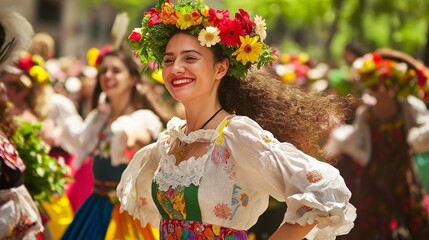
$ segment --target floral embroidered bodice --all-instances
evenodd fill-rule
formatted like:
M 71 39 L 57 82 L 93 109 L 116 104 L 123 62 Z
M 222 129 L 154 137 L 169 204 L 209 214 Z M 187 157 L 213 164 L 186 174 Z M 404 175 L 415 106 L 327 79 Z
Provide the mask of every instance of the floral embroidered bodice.
M 24 171 L 26 167 L 23 161 L 19 156 L 14 146 L 3 136 L 2 132 L 0 132 L 0 189 L 7 189 L 19 186 L 23 184 L 24 179 Z
M 269 195 L 281 201 L 286 201 L 288 208 L 284 220 L 291 223 L 310 224 L 317 220 L 318 226 L 307 236 L 311 240 L 315 235 L 325 237 L 338 235 L 350 229 L 355 216 L 355 208 L 348 203 L 350 195 L 338 170 L 303 153 L 288 143 L 280 143 L 271 133 L 260 128 L 258 124 L 249 118 L 240 116 L 229 116 L 214 130 L 200 130 L 187 135 L 181 130 L 186 122 L 175 117 L 168 123 L 167 128 L 160 136 L 157 142 L 142 149 L 137 153 L 122 175 L 117 190 L 122 209 L 139 218 L 144 223 L 149 222 L 156 226 L 160 223 L 160 219 L 174 221 L 179 220 L 201 222 L 200 228 L 206 224 L 237 230 L 248 230 L 267 208 Z M 176 137 L 189 143 L 195 141 L 208 142 L 207 153 L 198 158 L 192 157 L 176 165 L 175 156 L 167 154 Z

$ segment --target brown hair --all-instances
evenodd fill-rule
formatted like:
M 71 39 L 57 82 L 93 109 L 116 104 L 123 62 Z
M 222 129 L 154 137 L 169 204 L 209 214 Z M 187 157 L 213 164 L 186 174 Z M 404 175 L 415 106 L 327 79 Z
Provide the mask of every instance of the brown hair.
M 15 133 L 17 127 L 11 115 L 9 114 L 8 109 L 9 109 L 8 106 L 7 102 L 5 101 L 0 97 L 0 119 L 2 119 L 0 122 L 0 131 L 2 131 L 6 136 L 9 141 L 12 141 L 12 139 Z
M 247 116 L 256 121 L 262 128 L 271 132 L 280 142 L 288 142 L 304 152 L 314 157 L 324 161 L 330 161 L 323 148 L 331 130 L 336 126 L 343 123 L 345 116 L 345 103 L 337 96 L 314 92 L 305 92 L 298 88 L 290 85 L 284 84 L 277 75 L 272 74 L 265 72 L 253 70 L 249 72 L 245 79 L 238 79 L 228 75 L 223 78 L 219 87 L 218 96 L 221 105 L 226 111 L 240 115 Z M 210 48 L 214 54 L 216 62 L 225 58 L 220 48 L 216 46 Z
M 142 94 L 138 91 L 137 86 L 132 89 L 131 97 L 132 105 L 137 109 L 145 108 L 150 110 L 159 116 L 165 127 L 168 119 L 160 117 L 166 115 L 160 113 L 160 108 L 156 106 L 154 102 L 150 100 L 146 94 Z M 105 54 L 103 57 L 109 56 L 118 57 L 124 64 L 129 72 L 131 77 L 136 76 L 140 81 L 142 78 L 140 71 L 136 62 L 131 55 L 127 51 L 120 49 L 114 50 Z M 92 99 L 92 107 L 93 109 L 97 108 L 100 95 L 102 91 L 101 87 L 100 78 L 100 73 L 98 73 L 96 78 L 97 80 L 94 90 L 94 93 Z

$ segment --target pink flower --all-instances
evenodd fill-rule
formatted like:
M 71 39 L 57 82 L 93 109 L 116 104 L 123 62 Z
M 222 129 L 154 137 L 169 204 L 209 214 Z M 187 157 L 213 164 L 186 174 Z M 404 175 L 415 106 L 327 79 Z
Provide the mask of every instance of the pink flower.
M 148 26 L 150 27 L 156 24 L 158 24 L 162 22 L 161 17 L 160 19 L 159 13 L 156 9 L 152 7 L 150 11 L 151 12 L 145 12 L 144 15 L 147 16 L 145 15 L 150 15 L 150 18 L 148 22 Z
M 232 211 L 228 204 L 223 203 L 219 203 L 215 206 L 214 210 L 215 216 L 219 218 L 222 218 L 227 219 L 231 216 L 232 212 Z
M 397 229 L 398 227 L 398 221 L 395 219 L 391 219 L 389 225 L 390 230 L 393 231 Z
M 229 19 L 229 11 L 227 10 L 219 10 L 209 9 L 208 15 L 209 13 L 208 20 L 209 22 L 213 23 L 213 26 L 218 26 L 223 22 L 228 19 Z
M 111 47 L 107 45 L 107 46 L 104 47 L 100 49 L 99 54 L 95 63 L 96 65 L 94 66 L 98 66 L 101 62 L 103 58 L 107 53 L 111 52 Z
M 317 170 L 314 170 L 307 172 L 307 176 L 306 174 L 307 180 L 311 183 L 316 183 L 323 179 L 323 178 L 322 174 L 318 171 Z

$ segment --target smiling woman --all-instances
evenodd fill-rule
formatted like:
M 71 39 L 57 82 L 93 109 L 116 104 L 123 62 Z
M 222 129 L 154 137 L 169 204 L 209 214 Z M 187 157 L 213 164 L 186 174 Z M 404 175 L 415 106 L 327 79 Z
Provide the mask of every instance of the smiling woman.
M 351 195 L 338 171 L 330 165 L 313 157 L 324 159 L 325 154 L 319 147 L 331 128 L 341 121 L 340 106 L 335 98 L 314 94 L 307 94 L 283 84 L 280 80 L 255 69 L 270 65 L 275 59 L 273 52 L 265 43 L 265 24 L 259 16 L 252 21 L 248 13 L 242 9 L 230 19 L 228 10 L 213 10 L 200 1 L 179 1 L 176 6 L 167 1 L 160 1 L 157 7 L 146 13 L 141 27 L 134 30 L 130 38 L 136 54 L 145 63 L 153 59 L 161 63 L 165 86 L 175 99 L 184 104 L 186 120 L 174 118 L 167 124 L 167 129 L 160 135 L 157 142 L 143 148 L 137 153 L 122 175 L 117 191 L 122 210 L 139 219 L 143 223 L 159 224 L 161 239 L 192 239 L 196 237 L 226 239 L 247 239 L 247 231 L 267 208 L 269 196 L 286 203 L 288 208 L 284 218 L 284 222 L 270 238 L 275 239 L 331 239 L 347 233 L 352 228 L 356 209 L 348 202 Z
M 141 77 L 140 72 L 135 62 L 128 52 L 121 50 L 105 50 L 97 62 L 99 71 L 94 94 L 94 108 L 85 120 L 85 128 L 80 140 L 81 146 L 76 163 L 77 168 L 81 166 L 83 162 L 90 154 L 93 158 L 92 166 L 94 179 L 93 193 L 79 209 L 70 225 L 61 239 L 143 239 L 150 240 L 155 239 L 151 226 L 141 227 L 139 221 L 135 221 L 127 214 L 120 214 L 118 201 L 115 194 L 115 190 L 121 175 L 135 151 L 156 139 L 162 127 L 162 123 L 154 112 L 148 109 L 151 106 L 143 106 L 136 86 Z

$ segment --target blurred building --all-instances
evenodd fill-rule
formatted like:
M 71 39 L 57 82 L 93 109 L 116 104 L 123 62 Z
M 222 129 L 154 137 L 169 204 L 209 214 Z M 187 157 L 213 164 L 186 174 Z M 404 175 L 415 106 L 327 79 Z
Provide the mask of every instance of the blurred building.
M 84 7 L 80 5 L 83 1 L 79 0 L 15 0 L 10 3 L 22 12 L 22 13 L 33 25 L 35 32 L 46 32 L 52 35 L 56 42 L 56 57 L 72 55 L 85 58 L 87 49 L 91 47 L 101 47 L 108 41 L 110 34 L 111 27 L 117 13 L 116 9 L 108 5 L 100 5 L 95 8 L 91 7 Z

